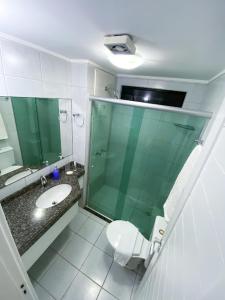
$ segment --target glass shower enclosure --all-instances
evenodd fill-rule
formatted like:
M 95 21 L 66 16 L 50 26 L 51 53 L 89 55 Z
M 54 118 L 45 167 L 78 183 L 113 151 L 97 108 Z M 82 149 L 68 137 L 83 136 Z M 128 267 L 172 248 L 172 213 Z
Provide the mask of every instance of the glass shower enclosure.
M 156 215 L 163 215 L 163 206 L 182 166 L 199 139 L 208 120 L 207 114 L 185 112 L 184 110 L 171 108 L 167 110 L 153 105 L 148 108 L 144 105 L 135 106 L 120 104 L 122 102 L 108 102 L 101 99 L 92 99 L 91 124 L 87 192 L 87 206 L 101 214 L 113 220 L 127 220 L 136 225 L 145 237 L 149 239 Z

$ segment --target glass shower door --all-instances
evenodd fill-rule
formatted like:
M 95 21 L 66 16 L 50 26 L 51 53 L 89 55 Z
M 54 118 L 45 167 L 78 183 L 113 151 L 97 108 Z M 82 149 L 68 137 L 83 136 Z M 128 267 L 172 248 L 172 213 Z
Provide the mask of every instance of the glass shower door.
M 88 189 L 88 197 L 87 202 L 89 207 L 114 220 L 119 219 L 128 220 L 135 224 L 146 237 L 149 238 L 156 215 L 163 215 L 163 205 L 175 181 L 178 174 L 191 151 L 196 144 L 195 140 L 199 138 L 207 120 L 206 118 L 181 113 L 155 110 L 121 105 L 96 101 L 92 101 L 92 108 L 91 137 Z

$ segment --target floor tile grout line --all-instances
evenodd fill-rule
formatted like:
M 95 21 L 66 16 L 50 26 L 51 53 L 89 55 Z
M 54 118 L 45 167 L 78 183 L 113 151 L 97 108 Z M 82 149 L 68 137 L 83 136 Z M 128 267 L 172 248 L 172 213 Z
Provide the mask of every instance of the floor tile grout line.
M 64 300 L 63 299 L 67 292 L 69 290 L 77 276 L 78 276 L 79 272 L 79 269 L 77 273 L 69 285 L 66 289 L 65 291 L 60 299 L 60 300 Z
M 94 244 L 90 242 L 90 241 L 86 239 L 78 233 L 69 228 L 69 230 L 73 233 L 71 234 L 77 235 L 85 241 L 92 245 L 94 245 Z M 52 245 L 48 246 L 52 249 L 54 249 L 58 254 L 59 252 L 52 247 L 50 246 Z M 69 241 L 66 241 L 66 245 L 71 239 L 71 237 L 67 240 Z M 64 245 L 62 249 L 66 248 L 65 247 Z M 61 250 L 59 251 L 64 251 L 62 250 Z
M 103 289 L 103 286 L 100 285 L 96 282 L 90 277 L 82 271 L 80 270 L 82 269 L 79 269 L 76 275 L 69 286 L 66 290 L 61 299 L 62 300 L 63 300 L 63 298 L 73 283 L 78 275 L 80 273 L 89 279 L 89 280 L 100 288 L 100 290 L 96 298 L 97 299 L 100 293 L 101 289 Z
M 114 260 L 112 260 L 111 264 L 106 276 L 102 286 L 103 287 L 107 278 L 109 274 L 111 269 L 114 262 Z
M 66 248 L 67 244 L 71 241 L 71 235 L 66 242 L 64 244 L 62 248 L 62 249 L 59 250 L 62 251 Z M 50 247 L 55 251 L 58 253 L 61 253 L 55 249 L 54 250 L 54 246 L 53 248 L 51 243 Z M 75 233 L 71 230 L 69 228 L 69 232 L 70 230 L 72 234 L 73 232 L 73 234 Z
M 91 215 L 87 216 L 86 214 L 82 214 L 86 217 L 86 219 L 80 227 L 79 230 L 80 230 L 82 226 L 86 223 L 88 219 L 90 219 L 96 223 L 102 226 L 102 229 L 100 233 L 94 243 L 92 243 L 88 240 L 86 239 L 77 232 L 73 231 L 68 225 L 68 230 L 72 232 L 72 234 L 77 235 L 85 241 L 86 241 L 92 246 L 89 251 L 87 256 L 81 265 L 81 267 L 79 268 L 75 266 L 68 260 L 62 255 L 62 253 L 71 239 L 71 236 L 65 243 L 65 244 L 61 250 L 60 248 L 60 252 L 50 245 L 50 248 L 52 252 L 54 252 L 55 257 L 53 260 L 43 273 L 38 280 L 34 279 L 37 283 L 42 288 L 51 296 L 52 296 L 54 300 L 55 298 L 51 293 L 51 292 L 44 287 L 40 282 L 40 281 L 49 270 L 55 262 L 59 256 L 61 258 L 70 265 L 78 271 L 68 287 L 67 288 L 63 295 L 61 299 L 62 299 L 72 284 L 79 273 L 80 272 L 94 283 L 98 285 L 100 288 L 100 290 L 98 294 L 96 299 L 98 298 L 102 288 L 105 292 L 106 291 L 114 297 L 116 297 L 115 296 L 105 289 L 104 289 L 103 288 L 103 286 L 112 266 L 113 262 L 113 259 L 112 261 L 108 271 L 102 285 L 100 285 L 91 278 L 81 270 L 82 267 L 87 260 L 92 250 L 95 248 L 102 252 L 103 254 L 109 256 L 107 257 L 114 258 L 106 252 L 104 251 L 100 248 L 96 246 L 96 244 L 107 224 L 103 224 L 91 218 Z
M 97 241 L 101 234 L 104 228 L 103 228 L 97 238 L 95 242 L 91 242 L 84 237 L 78 233 L 75 233 L 80 237 L 84 239 L 84 240 L 89 242 L 90 244 L 94 245 L 96 241 Z
M 116 296 L 114 295 L 109 291 L 102 287 L 101 290 L 103 290 L 110 294 L 112 296 L 117 300 L 123 300 L 121 299 L 120 299 Z M 101 292 L 101 291 L 100 290 L 100 292 Z
M 113 256 L 112 256 L 108 253 L 97 246 L 96 245 L 95 243 L 93 246 L 105 254 L 113 259 Z
M 130 296 L 130 300 L 131 300 L 132 295 L 134 286 L 136 279 L 136 278 L 138 275 L 137 273 L 132 270 L 128 269 L 126 269 L 134 273 L 135 274 L 135 278 L 133 283 Z M 113 263 L 115 263 L 114 259 L 112 262 L 109 270 L 102 286 L 102 289 L 104 285 L 110 271 L 112 267 Z M 117 296 L 114 295 L 105 288 L 104 288 L 105 290 L 118 299 Z
M 57 258 L 58 252 L 54 250 L 56 249 L 54 249 L 50 248 L 54 253 L 55 256 L 53 260 L 45 270 L 38 280 L 36 279 L 35 278 L 36 281 L 41 280 L 41 279 L 47 272 L 50 268 L 55 262 L 55 261 Z M 47 247 L 46 251 L 48 249 Z
M 68 260 L 59 253 L 58 255 L 78 271 L 76 275 L 72 281 L 70 285 L 67 289 L 66 291 L 67 291 L 72 284 L 72 283 L 75 279 L 79 273 L 79 272 L 81 273 L 89 279 L 94 283 L 96 284 L 102 289 L 106 279 L 108 275 L 114 261 L 112 260 L 111 264 L 110 265 L 109 269 L 105 278 L 102 285 L 100 285 L 96 282 L 90 277 L 89 276 L 89 275 L 85 273 L 81 270 L 89 255 L 93 248 L 96 248 L 93 244 L 92 247 L 89 252 L 87 256 L 82 264 L 80 268 L 79 268 L 75 266 Z M 115 297 L 114 295 L 104 288 L 104 290 L 105 290 Z M 63 295 L 64 296 L 66 292 Z M 103 251 L 102 252 L 105 254 Z M 110 257 L 109 254 L 108 256 Z
M 76 268 L 77 272 L 70 285 L 68 286 L 70 286 L 76 277 L 79 272 L 79 269 L 66 260 L 65 258 L 60 255 L 60 253 L 58 253 L 56 254 L 66 262 L 70 264 L 70 266 L 72 266 L 75 270 Z M 57 300 L 46 287 L 43 286 L 40 281 L 43 276 L 41 276 L 39 280 L 38 280 L 36 280 L 39 285 L 46 291 L 49 292 L 47 293 L 51 295 L 49 296 L 51 296 L 56 300 Z M 45 275 L 47 272 L 44 272 Z M 63 296 L 65 294 L 64 292 Z M 48 269 L 49 271 L 49 268 Z
M 89 252 L 87 256 L 81 265 L 80 270 L 81 272 L 81 269 L 88 258 L 88 256 L 89 256 L 91 252 L 94 247 L 94 245 L 92 245 L 92 247 Z
M 109 269 L 106 275 L 102 285 L 100 285 L 96 282 L 90 277 L 89 276 L 88 274 L 84 273 L 85 272 L 80 269 L 81 274 L 82 273 L 89 278 L 94 282 L 100 286 L 102 289 L 104 284 L 104 283 L 107 277 L 113 263 L 113 260 L 110 265 Z M 82 267 L 84 264 L 83 262 Z
M 29 277 L 31 281 L 33 287 L 37 295 L 37 292 L 35 288 L 35 285 L 37 285 L 41 287 L 46 293 L 52 297 L 52 296 L 46 288 L 41 285 L 38 281 L 39 280 L 37 280 L 33 278 L 30 276 Z M 33 279 L 32 281 L 31 279 L 31 277 Z M 53 298 L 56 300 L 54 297 Z
M 86 221 L 85 219 L 83 223 L 82 221 L 82 223 L 77 230 L 79 231 L 81 227 L 85 224 L 88 219 L 88 217 L 86 216 L 84 217 L 87 217 Z M 70 226 L 70 225 L 69 223 L 68 227 L 71 231 L 75 232 Z
M 42 285 L 39 281 L 36 282 L 40 285 L 38 286 L 42 286 L 40 287 L 45 290 L 47 293 L 48 294 L 52 297 L 54 298 L 52 299 L 58 300 L 54 297 L 56 296 L 53 296 L 49 290 L 47 290 L 47 288 Z
M 58 255 L 73 267 L 77 269 L 79 272 L 82 266 L 84 264 L 82 263 L 80 268 L 79 268 L 71 263 L 71 262 L 60 253 L 58 253 Z M 90 253 L 92 248 L 93 248 L 93 244 L 90 250 L 87 255 L 88 258 L 89 253 Z M 86 261 L 86 258 L 85 259 Z

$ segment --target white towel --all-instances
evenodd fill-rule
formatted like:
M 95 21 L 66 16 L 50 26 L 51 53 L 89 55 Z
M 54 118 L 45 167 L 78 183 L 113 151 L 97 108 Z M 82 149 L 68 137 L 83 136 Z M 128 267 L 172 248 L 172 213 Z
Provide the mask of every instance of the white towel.
M 138 229 L 134 226 L 132 226 L 127 232 L 127 233 L 120 236 L 120 239 L 117 246 L 115 250 L 114 256 L 114 260 L 119 264 L 122 266 L 126 266 L 128 262 L 132 256 L 136 240 L 138 232 Z

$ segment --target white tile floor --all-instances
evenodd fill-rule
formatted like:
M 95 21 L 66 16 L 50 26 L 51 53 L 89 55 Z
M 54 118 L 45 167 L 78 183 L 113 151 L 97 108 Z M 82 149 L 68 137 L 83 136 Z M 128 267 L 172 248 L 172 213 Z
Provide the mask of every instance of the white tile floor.
M 117 299 L 122 300 L 126 300 L 133 299 L 133 292 L 140 281 L 140 275 L 133 271 L 121 267 L 113 262 L 113 250 L 107 240 L 105 231 L 108 223 L 83 209 L 80 209 L 78 214 L 69 225 L 53 243 L 50 247 L 32 267 L 29 272 L 30 277 L 34 283 L 34 287 L 38 295 L 40 300 L 96 300 L 113 300 Z

